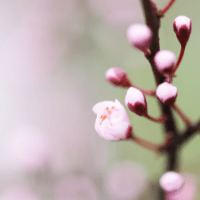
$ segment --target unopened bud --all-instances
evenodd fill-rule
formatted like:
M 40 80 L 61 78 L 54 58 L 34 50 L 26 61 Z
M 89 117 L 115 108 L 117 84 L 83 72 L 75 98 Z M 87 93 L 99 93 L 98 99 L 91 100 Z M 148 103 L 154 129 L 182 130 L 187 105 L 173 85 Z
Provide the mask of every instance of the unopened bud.
M 160 185 L 164 191 L 168 193 L 169 192 L 174 192 L 182 188 L 184 184 L 184 180 L 181 174 L 180 174 L 176 172 L 171 171 L 164 173 L 160 179 L 159 184 L 160 182 Z
M 174 68 L 176 56 L 175 55 L 172 51 L 166 50 L 162 50 L 157 52 L 154 58 L 154 62 L 156 67 L 161 74 L 170 74 L 173 68 Z
M 138 115 L 143 116 L 147 114 L 147 106 L 146 99 L 143 93 L 139 90 L 135 88 L 131 87 L 130 87 L 127 92 L 126 96 L 125 97 L 125 103 L 130 110 Z
M 116 86 L 129 87 L 131 86 L 131 84 L 127 76 L 127 73 L 125 71 L 118 67 L 113 67 L 109 69 L 106 72 L 105 77 L 106 75 L 106 80 Z
M 175 18 L 173 25 L 174 31 L 175 32 L 178 39 L 182 46 L 185 46 L 186 45 L 191 33 L 191 26 L 192 24 L 191 19 L 185 16 L 177 16 L 179 17 Z
M 144 24 L 134 24 L 130 26 L 129 27 L 127 30 L 127 38 L 130 44 L 134 46 L 144 52 L 147 52 L 148 47 L 151 41 L 152 33 L 151 29 L 146 25 Z
M 178 94 L 177 91 L 177 89 L 173 84 L 165 82 L 161 84 L 157 87 L 156 94 L 157 97 L 162 103 L 167 104 L 173 104 L 175 101 Z
M 198 199 L 198 176 L 193 174 L 186 173 L 182 174 L 182 175 L 184 179 L 184 183 L 183 187 L 181 187 L 178 191 L 172 192 L 167 192 L 166 195 L 166 200 L 191 200 Z

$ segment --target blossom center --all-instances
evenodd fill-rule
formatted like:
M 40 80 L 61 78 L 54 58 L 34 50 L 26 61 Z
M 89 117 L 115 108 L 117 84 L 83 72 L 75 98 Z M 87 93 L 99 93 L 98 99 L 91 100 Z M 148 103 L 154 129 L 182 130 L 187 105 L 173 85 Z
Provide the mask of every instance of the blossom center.
M 100 124 L 104 123 L 103 122 L 106 118 L 110 119 L 110 117 L 115 107 L 113 105 L 110 109 L 110 107 L 106 107 L 106 109 L 104 113 L 105 114 L 102 114 L 100 118 L 101 120 Z

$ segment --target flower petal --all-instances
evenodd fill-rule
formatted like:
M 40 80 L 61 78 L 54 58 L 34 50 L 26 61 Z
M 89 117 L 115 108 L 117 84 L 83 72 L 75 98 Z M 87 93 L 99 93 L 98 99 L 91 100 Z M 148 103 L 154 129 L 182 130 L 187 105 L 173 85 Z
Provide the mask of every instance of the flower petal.
M 127 134 L 127 131 L 130 125 L 128 124 L 130 123 L 124 122 L 118 123 L 118 124 L 114 126 L 114 127 L 110 125 L 110 123 L 108 119 L 107 119 L 102 123 L 100 133 L 101 131 L 101 135 L 104 139 L 111 140 L 118 140 L 126 138 Z
M 113 126 L 118 123 L 124 121 L 130 123 L 130 120 L 126 111 L 122 104 L 116 99 L 115 101 L 116 105 L 115 104 L 115 109 L 111 115 L 110 119 L 111 123 Z
M 115 136 L 116 136 L 121 139 L 123 139 L 127 137 L 127 132 L 128 134 L 127 130 L 128 132 L 130 125 L 128 122 L 123 122 L 119 123 L 112 128 L 115 130 Z
M 103 138 L 107 140 L 119 140 L 120 138 L 116 136 L 116 129 L 115 131 L 111 125 L 110 126 L 110 121 L 107 119 L 106 118 L 102 124 L 101 123 L 100 131 L 99 135 Z
M 100 102 L 94 105 L 92 109 L 95 114 L 99 114 L 98 113 L 103 111 L 106 107 L 110 107 L 115 106 L 115 103 L 112 101 L 103 101 L 101 102 Z

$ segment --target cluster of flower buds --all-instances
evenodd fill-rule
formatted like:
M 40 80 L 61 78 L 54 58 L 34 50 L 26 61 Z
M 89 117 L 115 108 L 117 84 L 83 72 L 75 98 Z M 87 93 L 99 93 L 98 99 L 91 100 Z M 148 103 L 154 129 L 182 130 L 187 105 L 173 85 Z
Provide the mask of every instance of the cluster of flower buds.
M 174 27 L 174 31 L 181 45 L 181 51 L 177 62 L 175 65 L 175 59 L 176 59 L 175 55 L 172 51 L 166 50 L 162 50 L 156 53 L 155 57 L 154 58 L 154 63 L 157 69 L 162 75 L 166 75 L 167 77 L 172 76 L 173 76 L 175 72 L 180 64 L 181 60 L 182 60 L 185 49 L 185 47 L 189 39 L 191 32 L 191 21 L 188 17 L 184 16 L 179 16 L 174 20 L 173 27 Z
M 191 21 L 188 17 L 184 16 L 178 16 L 174 21 L 173 26 L 177 37 L 181 45 L 181 51 L 178 60 L 176 64 L 175 63 L 176 56 L 173 52 L 168 50 L 164 50 L 158 51 L 154 57 L 154 62 L 155 66 L 159 72 L 161 74 L 166 76 L 167 78 L 167 82 L 161 84 L 157 87 L 156 94 L 157 97 L 162 103 L 167 104 L 174 104 L 175 101 L 177 96 L 177 88 L 171 84 L 171 76 L 174 76 L 174 74 L 180 64 L 181 60 L 182 60 L 185 48 L 185 47 L 190 36 L 191 30 Z
M 166 117 L 162 116 L 159 118 L 155 118 L 148 115 L 146 98 L 144 94 L 155 95 L 164 104 L 173 105 L 177 97 L 177 89 L 171 82 L 171 78 L 181 61 L 183 54 L 184 50 L 183 48 L 182 50 L 177 63 L 175 64 L 176 57 L 174 53 L 168 50 L 164 50 L 158 51 L 154 57 L 154 63 L 159 73 L 167 77 L 167 82 L 158 85 L 156 92 L 136 88 L 130 81 L 128 77 L 126 72 L 122 69 L 118 67 L 113 67 L 107 70 L 106 75 L 106 80 L 116 86 L 129 87 L 125 99 L 125 103 L 129 110 L 140 116 L 145 117 L 153 121 L 162 123 L 162 122 L 166 121 Z M 101 137 L 107 140 L 123 140 L 129 138 L 132 134 L 132 127 L 128 116 L 124 108 L 121 103 L 117 100 L 114 102 L 108 101 L 104 101 L 96 104 L 93 108 L 94 113 L 97 114 L 95 125 L 95 129 Z M 129 26 L 127 30 L 127 38 L 130 44 L 137 48 L 145 53 L 145 56 L 149 56 L 150 54 L 149 46 L 151 42 L 152 38 L 152 32 L 150 28 L 144 24 L 134 24 Z M 178 16 L 174 21 L 174 30 L 181 45 L 184 49 L 191 32 L 191 20 L 184 16 Z M 176 107 L 174 104 L 174 108 Z
M 158 71 L 162 74 L 167 76 L 168 77 L 170 76 L 175 64 L 175 58 L 176 58 L 174 53 L 168 50 L 160 50 L 162 51 L 158 51 L 154 57 L 154 63 Z M 156 96 L 162 103 L 167 104 L 173 104 L 175 101 L 178 94 L 177 92 L 177 88 L 173 85 L 171 83 L 167 83 L 171 81 L 169 80 L 170 81 L 166 82 L 163 83 L 158 86 L 156 92 Z
M 161 123 L 167 120 L 166 116 L 162 116 L 158 118 L 151 117 L 148 113 L 147 104 L 145 94 L 156 96 L 158 100 L 164 104 L 169 105 L 181 116 L 186 125 L 190 126 L 191 122 L 175 104 L 176 99 L 178 94 L 177 89 L 171 82 L 172 77 L 176 77 L 174 74 L 179 66 L 183 57 L 186 45 L 189 39 L 191 32 L 191 20 L 185 16 L 178 16 L 174 21 L 173 25 L 174 31 L 181 45 L 181 49 L 179 57 L 176 63 L 176 56 L 171 50 L 160 50 L 155 55 L 149 49 L 152 39 L 152 31 L 147 25 L 141 24 L 134 24 L 128 27 L 126 36 L 130 44 L 145 53 L 146 58 L 150 60 L 152 65 L 151 58 L 153 58 L 153 64 L 162 77 L 166 77 L 166 81 L 158 85 L 156 91 L 151 90 L 149 91 L 138 88 L 131 83 L 125 71 L 117 67 L 110 68 L 106 73 L 106 80 L 116 86 L 120 86 L 128 88 L 125 98 L 125 103 L 129 110 L 137 115 L 145 117 L 153 121 Z M 93 107 L 93 111 L 97 116 L 95 124 L 95 128 L 100 137 L 110 141 L 130 139 L 133 140 L 142 146 L 160 153 L 165 147 L 176 144 L 171 142 L 173 132 L 169 132 L 166 141 L 162 146 L 153 144 L 153 145 L 134 136 L 132 130 L 130 120 L 122 104 L 117 99 L 115 102 L 109 101 L 105 101 L 98 103 Z M 162 175 L 160 179 L 160 187 L 164 190 L 166 199 L 171 200 L 184 200 L 194 199 L 194 192 L 190 192 L 196 188 L 186 180 L 184 176 L 179 173 L 173 171 L 169 171 Z M 165 8 L 160 11 L 160 18 L 167 11 L 174 1 L 175 0 L 171 0 Z M 154 10 L 159 14 L 156 5 L 153 3 Z
M 155 118 L 149 115 L 147 111 L 147 104 L 145 95 L 138 89 L 134 88 L 135 87 L 130 87 L 127 92 L 126 96 L 125 97 L 125 103 L 129 110 L 140 116 L 146 117 L 147 118 L 155 122 L 161 123 L 165 121 L 166 119 L 165 115 L 158 118 Z

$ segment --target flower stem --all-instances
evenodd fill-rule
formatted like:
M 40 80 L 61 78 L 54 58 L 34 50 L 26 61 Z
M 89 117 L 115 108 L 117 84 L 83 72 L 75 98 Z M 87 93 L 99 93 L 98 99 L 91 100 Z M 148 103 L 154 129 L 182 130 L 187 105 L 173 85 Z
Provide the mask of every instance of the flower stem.
M 139 90 L 143 93 L 147 95 L 155 96 L 156 90 L 150 89 L 152 90 L 141 89 L 143 88 L 138 87 L 133 84 L 131 86 Z
M 187 126 L 191 126 L 192 124 L 191 120 L 187 117 L 179 107 L 175 104 L 172 105 L 172 106 L 174 110 L 178 113 Z
M 134 135 L 132 135 L 131 139 L 136 143 L 141 146 L 147 149 L 149 149 L 153 151 L 157 151 L 155 152 L 160 153 L 161 147 L 162 146 L 157 144 L 151 143 L 149 142 L 139 138 Z
M 179 142 L 179 146 L 182 146 L 184 143 L 188 142 L 189 139 L 193 137 L 196 133 L 200 133 L 200 120 L 191 126 L 187 127 L 187 129 L 181 133 L 180 132 Z
M 161 13 L 164 14 L 165 14 L 175 1 L 176 0 L 170 0 L 168 4 L 162 9 Z
M 149 116 L 148 113 L 145 117 L 150 120 L 158 123 L 162 123 L 166 122 L 167 119 L 165 115 L 161 115 L 159 118 L 155 118 L 151 116 Z
M 171 142 L 173 138 L 173 135 L 170 131 L 165 137 L 164 142 L 160 144 L 155 144 L 142 139 L 138 137 L 137 137 L 132 133 L 130 138 L 128 139 L 130 139 L 139 145 L 147 149 L 154 151 L 159 155 L 171 145 Z
M 171 77 L 168 73 L 166 76 L 166 81 L 169 83 L 171 83 Z
M 182 60 L 185 50 L 185 45 L 180 47 L 182 48 L 181 49 L 178 60 L 173 70 L 172 69 L 172 74 L 171 72 L 172 76 L 173 76 L 180 64 Z
M 150 49 L 145 49 L 144 52 L 145 57 L 149 57 L 151 54 L 151 53 Z

